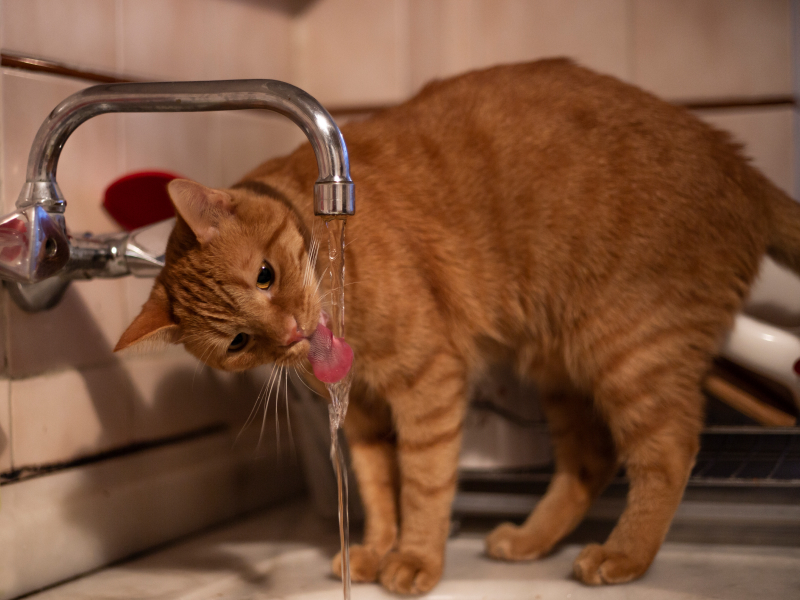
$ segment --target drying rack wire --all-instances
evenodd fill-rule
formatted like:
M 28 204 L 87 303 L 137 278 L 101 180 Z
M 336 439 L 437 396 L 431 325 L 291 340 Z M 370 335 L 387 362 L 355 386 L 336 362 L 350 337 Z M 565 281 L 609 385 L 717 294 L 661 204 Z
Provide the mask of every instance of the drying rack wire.
M 800 487 L 800 427 L 784 428 L 767 428 L 751 426 L 716 426 L 707 428 L 701 436 L 701 448 L 689 481 L 688 486 L 707 487 Z M 553 473 L 553 465 L 537 469 L 482 471 L 477 470 L 461 471 L 460 482 L 462 488 L 471 489 L 485 484 L 501 486 L 505 489 L 523 489 L 548 483 Z M 620 484 L 626 482 L 622 471 L 613 483 Z

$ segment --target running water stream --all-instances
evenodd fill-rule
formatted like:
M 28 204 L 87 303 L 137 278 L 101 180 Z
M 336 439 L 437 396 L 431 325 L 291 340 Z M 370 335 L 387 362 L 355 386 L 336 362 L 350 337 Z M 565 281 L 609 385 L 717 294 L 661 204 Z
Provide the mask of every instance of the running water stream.
M 346 415 L 353 374 L 352 365 L 346 376 L 338 382 L 326 384 L 331 400 L 329 411 L 331 443 L 331 456 L 336 474 L 337 483 L 341 554 L 341 563 L 344 600 L 350 600 L 349 522 L 347 469 L 339 438 L 339 433 Z M 328 255 L 330 263 L 330 293 L 331 317 L 330 328 L 335 337 L 344 339 L 345 335 L 345 260 L 344 256 L 346 217 L 324 218 L 328 237 Z

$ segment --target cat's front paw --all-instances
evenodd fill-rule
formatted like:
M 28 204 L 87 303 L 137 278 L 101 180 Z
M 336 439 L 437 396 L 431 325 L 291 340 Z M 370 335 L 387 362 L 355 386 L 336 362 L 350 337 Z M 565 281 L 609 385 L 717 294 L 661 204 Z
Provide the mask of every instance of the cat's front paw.
M 486 551 L 489 556 L 496 559 L 511 561 L 534 560 L 546 554 L 550 549 L 542 546 L 539 541 L 521 528 L 511 523 L 503 523 L 490 532 L 486 539 Z
M 352 545 L 349 552 L 350 558 L 351 581 L 364 583 L 377 581 L 379 568 L 382 558 L 374 549 L 367 546 L 359 545 Z M 341 578 L 341 552 L 338 552 L 332 561 L 332 571 L 335 576 Z
M 442 561 L 424 557 L 408 551 L 389 552 L 381 565 L 380 576 L 380 583 L 391 592 L 403 594 L 420 594 L 431 590 L 441 578 L 443 567 Z
M 584 548 L 574 562 L 573 569 L 575 577 L 580 581 L 588 585 L 615 584 L 629 582 L 643 575 L 649 566 L 650 562 L 635 559 L 622 552 L 615 552 L 597 544 L 590 544 Z

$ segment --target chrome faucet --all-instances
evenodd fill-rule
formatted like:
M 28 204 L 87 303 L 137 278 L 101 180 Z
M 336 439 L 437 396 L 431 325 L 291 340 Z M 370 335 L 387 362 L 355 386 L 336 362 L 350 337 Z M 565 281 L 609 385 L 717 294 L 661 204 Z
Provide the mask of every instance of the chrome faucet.
M 71 280 L 132 275 L 146 277 L 155 276 L 163 265 L 165 246 L 174 220 L 157 223 L 132 232 L 95 236 L 88 234 L 73 236 L 68 233 L 64 216 L 66 204 L 56 180 L 57 163 L 64 143 L 80 124 L 97 115 L 118 112 L 192 112 L 265 108 L 286 116 L 301 128 L 311 143 L 316 157 L 319 177 L 314 186 L 314 212 L 321 216 L 341 216 L 354 214 L 354 186 L 350 178 L 348 153 L 342 135 L 329 113 L 312 97 L 295 86 L 275 80 L 231 80 L 223 81 L 131 83 L 99 85 L 82 90 L 61 102 L 42 124 L 34 140 L 29 156 L 26 181 L 16 203 L 17 210 L 0 218 L 0 274 L 15 301 L 25 310 L 34 311 L 49 308 L 57 303 Z

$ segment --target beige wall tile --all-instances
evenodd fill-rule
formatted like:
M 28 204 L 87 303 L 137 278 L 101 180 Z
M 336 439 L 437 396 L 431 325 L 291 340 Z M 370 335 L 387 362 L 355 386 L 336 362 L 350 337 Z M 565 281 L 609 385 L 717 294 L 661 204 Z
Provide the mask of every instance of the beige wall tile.
M 133 405 L 139 401 L 131 378 L 120 364 L 82 371 L 69 370 L 38 377 L 11 381 L 11 419 L 14 468 L 67 461 L 128 444 L 132 441 Z
M 633 0 L 634 82 L 668 99 L 784 94 L 792 92 L 790 0 Z
M 753 164 L 757 167 L 778 186 L 790 195 L 794 195 L 794 180 L 793 165 L 794 161 L 793 122 L 794 115 L 792 108 L 774 107 L 729 110 L 697 111 L 699 116 L 716 127 L 729 131 L 737 141 L 745 144 L 745 154 L 753 159 Z
M 96 365 L 113 361 L 112 349 L 127 325 L 127 312 L 124 281 L 119 279 L 96 279 L 89 281 L 72 282 L 59 305 L 49 310 L 36 313 L 27 313 L 18 308 L 14 302 L 8 301 L 9 372 L 14 377 L 22 377 L 62 368 Z
M 62 152 L 57 171 L 59 185 L 68 203 L 67 224 L 72 232 L 91 231 L 101 233 L 116 230 L 118 226 L 100 209 L 105 187 L 120 174 L 120 157 L 118 151 L 119 115 L 103 115 L 86 121 L 68 139 Z M 11 211 L 26 178 L 26 171 L 31 144 L 41 124 L 58 103 L 87 86 L 74 80 L 28 73 L 7 69 L 2 72 L 3 85 L 2 89 L 4 177 L 2 183 L 4 212 Z
M 412 87 L 416 90 L 429 80 L 496 64 L 527 61 L 551 56 L 569 56 L 592 68 L 624 78 L 629 78 L 629 38 L 625 0 L 603 0 L 590 3 L 572 0 L 410 0 L 410 42 Z
M 215 29 L 212 17 L 210 0 L 122 0 L 122 69 L 125 73 L 146 78 L 170 80 L 191 80 L 212 79 L 217 70 L 216 45 L 214 41 L 219 35 Z
M 277 458 L 274 452 L 265 458 L 256 457 L 241 443 L 234 447 L 232 437 L 226 432 L 139 452 L 30 479 L 2 487 L 2 509 L 0 513 L 0 598 L 14 598 L 74 577 L 242 514 L 298 495 L 302 489 L 302 476 L 294 461 Z M 190 586 L 203 598 L 216 596 L 218 576 L 239 578 L 237 574 L 212 566 L 205 577 L 194 568 L 205 559 L 197 554 L 186 562 L 187 577 L 198 586 Z M 165 570 L 164 577 L 147 578 L 145 596 L 163 599 L 185 597 L 189 588 L 170 570 Z M 122 584 L 109 593 L 89 591 L 85 598 L 141 598 L 140 587 Z M 65 598 L 72 595 L 57 586 L 48 595 L 52 598 Z M 141 581 L 141 570 L 130 569 L 131 580 Z M 205 555 L 215 562 L 218 556 Z
M 210 424 L 231 423 L 237 431 L 242 427 L 256 402 L 262 388 L 272 369 L 262 368 L 239 374 L 221 372 L 201 364 L 195 357 L 183 352 L 166 356 L 148 356 L 125 359 L 125 370 L 135 385 L 139 401 L 134 405 L 133 422 L 133 438 L 138 441 L 165 437 L 196 430 Z M 282 386 L 280 396 L 280 417 L 285 415 L 285 393 Z M 267 431 L 265 435 L 269 440 L 275 437 L 274 421 L 271 432 Z M 270 416 L 274 416 L 275 394 L 273 389 Z M 257 422 L 262 423 L 260 413 Z
M 578 0 L 477 0 L 472 27 L 473 48 L 475 67 L 481 67 L 501 63 L 525 61 L 543 57 L 568 56 L 591 68 L 623 78 L 628 77 L 626 0 L 604 0 L 589 2 Z
M 472 0 L 410 0 L 409 13 L 409 42 L 411 81 L 412 91 L 417 90 L 432 79 L 447 77 L 474 68 L 475 62 L 472 34 L 475 27 L 473 23 L 476 16 L 476 3 Z
M 120 226 L 101 208 L 105 192 L 109 185 L 125 173 L 120 148 L 121 115 L 100 115 L 81 125 L 70 137 L 65 145 L 59 162 L 57 176 L 60 188 L 68 205 L 66 215 L 67 225 L 71 233 L 77 234 L 87 232 L 98 234 L 120 231 Z
M 170 80 L 182 80 L 260 78 L 289 79 L 291 13 L 279 3 L 248 2 L 223 0 L 122 0 L 122 63 L 124 72 L 146 78 Z
M 290 56 L 289 52 L 291 17 L 287 12 L 274 7 L 274 3 L 248 2 L 232 2 L 228 0 L 212 0 L 211 16 L 214 23 L 215 35 L 207 42 L 215 46 L 218 57 L 214 79 L 275 79 L 285 81 L 290 80 Z
M 49 59 L 75 66 L 89 67 L 112 73 L 116 68 L 116 11 L 117 3 L 111 0 L 2 0 L 2 46 L 6 50 Z
M 10 470 L 12 468 L 11 441 L 11 417 L 10 394 L 10 380 L 6 379 L 0 379 L 0 473 Z
M 214 186 L 222 185 L 221 175 L 219 113 L 123 114 L 125 142 L 125 166 L 127 172 L 154 169 L 171 171 L 178 175 L 196 180 L 205 185 Z
M 248 172 L 270 158 L 287 154 L 307 139 L 299 127 L 284 117 L 259 114 L 248 112 L 232 112 L 220 114 L 221 120 L 222 144 L 221 157 L 222 179 L 224 185 L 232 185 Z
M 322 103 L 334 106 L 395 102 L 409 95 L 408 44 L 405 0 L 386 0 L 378 3 L 368 0 L 324 0 L 309 5 L 308 9 L 297 16 L 293 33 L 293 68 L 295 75 L 295 83 L 313 95 Z

